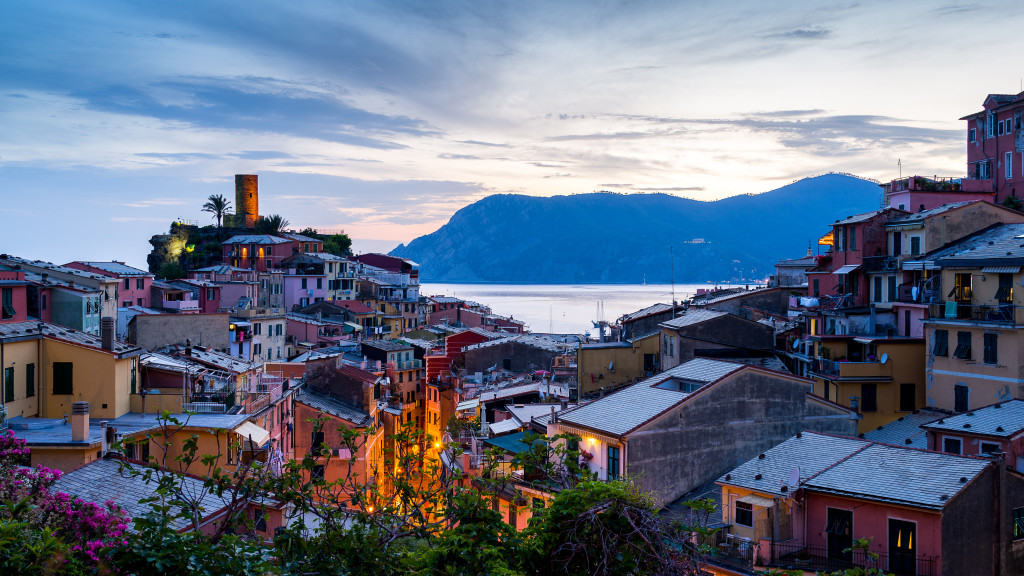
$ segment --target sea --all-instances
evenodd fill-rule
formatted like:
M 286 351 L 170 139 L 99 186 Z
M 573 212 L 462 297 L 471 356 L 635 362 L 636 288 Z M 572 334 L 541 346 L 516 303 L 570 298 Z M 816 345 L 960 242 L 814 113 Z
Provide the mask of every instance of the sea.
M 644 308 L 656 303 L 671 304 L 673 295 L 678 303 L 687 299 L 701 289 L 733 286 L 709 283 L 703 284 L 570 284 L 548 285 L 484 284 L 421 284 L 420 295 L 435 295 L 452 296 L 489 306 L 495 314 L 512 317 L 524 321 L 531 332 L 544 333 L 598 335 L 593 323 L 604 320 L 613 323 L 621 316 Z

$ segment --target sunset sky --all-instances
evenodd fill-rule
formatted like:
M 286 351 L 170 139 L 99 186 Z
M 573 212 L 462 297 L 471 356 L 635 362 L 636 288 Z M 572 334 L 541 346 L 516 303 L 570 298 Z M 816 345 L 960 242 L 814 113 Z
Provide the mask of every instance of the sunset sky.
M 957 118 L 980 109 L 986 94 L 1021 92 L 1024 13 L 1014 1 L 951 5 L 934 2 L 688 2 L 476 2 L 6 2 L 0 13 L 0 251 L 62 263 L 74 259 L 122 259 L 144 268 L 149 239 L 177 217 L 213 223 L 199 208 L 211 193 L 233 198 L 233 174 L 254 172 L 260 176 L 261 214 L 283 214 L 295 226 L 343 229 L 354 238 L 357 251 L 383 251 L 440 227 L 458 209 L 489 194 L 511 192 L 535 195 L 659 191 L 703 200 L 766 191 L 810 175 L 839 170 L 885 181 L 906 174 L 953 176 L 965 173 L 965 127 Z

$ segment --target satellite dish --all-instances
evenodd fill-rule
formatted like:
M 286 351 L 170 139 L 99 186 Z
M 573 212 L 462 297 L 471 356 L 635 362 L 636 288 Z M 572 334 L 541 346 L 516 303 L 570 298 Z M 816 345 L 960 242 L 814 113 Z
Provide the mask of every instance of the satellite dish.
M 795 339 L 792 344 L 793 349 L 796 350 L 800 347 L 802 343 L 800 339 Z
M 788 486 L 797 486 L 799 483 L 800 475 L 800 471 L 799 467 L 794 468 L 789 477 Z
M 880 362 L 883 364 L 884 364 L 888 361 L 888 357 L 887 353 L 883 353 L 880 358 Z

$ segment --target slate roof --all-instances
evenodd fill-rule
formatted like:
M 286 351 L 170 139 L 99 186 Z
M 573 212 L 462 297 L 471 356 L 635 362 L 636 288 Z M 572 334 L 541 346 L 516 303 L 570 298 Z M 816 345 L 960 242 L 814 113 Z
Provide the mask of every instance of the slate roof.
M 374 340 L 372 341 L 367 341 L 362 343 L 362 346 L 374 348 L 386 351 L 397 351 L 412 350 L 412 345 L 394 340 Z
M 514 404 L 506 405 L 505 410 L 509 412 L 522 423 L 526 424 L 530 422 L 531 418 L 546 416 L 550 418 L 551 412 L 553 407 L 555 413 L 559 413 L 562 409 L 560 404 L 544 403 L 537 403 L 535 404 L 516 405 Z
M 1024 224 L 1002 224 L 993 226 L 965 238 L 951 245 L 904 264 L 905 270 L 910 262 L 934 262 L 941 266 L 975 266 L 1007 264 L 1021 265 L 1024 261 Z
M 371 425 L 373 422 L 373 417 L 360 408 L 335 399 L 328 396 L 307 392 L 301 392 L 295 397 L 296 401 L 321 411 L 326 414 L 334 416 L 350 422 L 358 427 Z
M 100 336 L 90 334 L 62 326 L 38 321 L 25 321 L 12 323 L 0 324 L 0 340 L 21 340 L 36 339 L 44 337 L 88 347 L 98 350 L 102 350 L 102 342 Z M 114 340 L 111 352 L 120 358 L 142 354 L 143 348 Z
M 73 263 L 81 264 L 105 271 L 118 276 L 154 276 L 150 272 L 126 265 L 125 263 L 113 261 L 109 262 L 77 261 Z
M 987 467 L 992 464 L 992 460 L 933 452 L 857 439 L 806 432 L 794 437 L 744 463 L 718 479 L 720 483 L 781 496 L 795 488 L 787 484 L 793 469 L 799 468 L 800 486 L 810 491 L 928 509 L 940 509 Z M 781 485 L 787 485 L 787 492 L 781 490 Z
M 1014 399 L 1008 401 L 995 404 L 969 412 L 952 416 L 940 416 L 940 419 L 924 425 L 923 428 L 930 430 L 940 430 L 975 435 L 983 435 L 1004 438 L 1009 438 L 1024 430 L 1024 400 Z
M 696 358 L 687 362 L 655 375 L 638 383 L 637 385 L 653 386 L 671 379 L 677 379 L 695 382 L 708 383 L 719 379 L 732 372 L 741 368 L 740 364 L 704 358 Z
M 101 459 L 64 474 L 54 483 L 52 489 L 58 492 L 63 492 L 100 505 L 107 501 L 113 501 L 130 516 L 135 517 L 152 511 L 150 504 L 139 504 L 140 500 L 155 496 L 154 490 L 158 487 L 156 476 L 148 483 L 141 475 L 135 476 L 120 471 L 120 463 L 115 460 Z M 211 494 L 203 485 L 203 480 L 188 476 L 164 472 L 179 477 L 175 482 L 187 493 L 197 497 L 202 495 L 198 502 L 204 509 L 204 517 L 217 512 L 229 504 L 228 497 L 221 498 Z M 189 526 L 190 522 L 187 518 L 175 518 L 170 523 L 170 527 L 176 530 L 180 530 Z M 133 525 L 129 522 L 129 529 L 134 530 Z
M 604 397 L 570 410 L 559 413 L 558 418 L 560 423 L 579 425 L 616 436 L 621 436 L 654 418 L 684 400 L 690 393 L 663 389 L 641 382 L 614 392 Z
M 816 256 L 812 255 L 794 259 L 787 259 L 781 260 L 775 265 L 778 267 L 798 267 L 803 268 L 817 266 L 817 261 Z
M 815 491 L 932 509 L 941 509 L 964 487 L 987 467 L 993 464 L 992 460 L 918 450 L 870 442 L 866 447 L 836 465 L 805 481 L 804 486 Z
M 863 434 L 864 439 L 872 441 L 927 450 L 927 434 L 922 425 L 942 418 L 945 414 L 941 412 L 925 409 L 906 414 L 891 422 L 876 429 Z
M 647 316 L 670 311 L 673 309 L 673 306 L 665 303 L 657 303 L 643 309 L 621 316 L 618 320 L 622 323 L 633 321 Z
M 888 221 L 886 226 L 898 226 L 913 223 L 920 222 L 930 217 L 954 210 L 976 202 L 982 202 L 982 200 L 975 200 L 971 201 L 966 201 L 944 204 L 940 206 L 922 211 L 894 218 Z
M 267 235 L 235 235 L 221 244 L 251 244 L 272 245 L 288 243 L 292 242 L 292 240 L 275 236 Z
M 339 308 L 347 309 L 356 314 L 371 314 L 375 312 L 374 310 L 358 300 L 337 300 L 329 303 Z
M 474 350 L 510 343 L 515 343 L 547 351 L 560 352 L 569 348 L 571 346 L 562 342 L 531 334 L 522 334 L 503 338 L 495 339 L 480 343 L 470 345 L 463 348 L 463 352 Z
M 868 445 L 866 441 L 857 439 L 824 435 L 805 431 L 764 452 L 764 458 L 756 457 L 733 469 L 729 473 L 718 478 L 718 482 L 729 485 L 775 495 L 782 496 L 793 490 L 794 486 L 787 486 L 787 492 L 781 492 L 781 486 L 787 484 L 794 469 L 799 468 L 800 480 L 804 480 L 824 470 Z M 756 475 L 761 475 L 761 480 L 756 479 Z
M 238 374 L 259 369 L 262 364 L 258 362 L 250 362 L 241 358 L 218 352 L 209 348 L 202 349 L 193 345 L 190 358 L 194 361 Z M 183 355 L 184 347 L 173 346 L 172 350 L 178 354 Z
M 31 260 L 14 256 L 8 256 L 1 260 L 9 264 L 20 264 L 37 268 L 36 270 L 26 270 L 26 272 L 32 272 L 41 273 L 48 270 L 65 274 L 71 274 L 81 278 L 85 278 L 107 282 L 118 282 L 119 280 L 115 278 L 101 274 L 53 264 L 49 262 L 38 260 Z
M 312 243 L 317 242 L 322 242 L 322 240 L 317 239 L 306 236 L 296 233 L 287 232 L 282 234 L 282 236 L 301 242 L 308 242 Z
M 881 209 L 856 215 L 850 216 L 845 219 L 838 220 L 831 226 L 853 224 L 868 221 L 875 217 L 890 211 L 896 214 L 910 214 L 906 211 L 897 209 L 897 208 L 886 207 Z
M 726 312 L 698 309 L 700 310 L 688 310 L 683 314 L 673 319 L 667 321 L 660 324 L 661 326 L 673 329 L 677 329 L 708 321 L 729 314 Z

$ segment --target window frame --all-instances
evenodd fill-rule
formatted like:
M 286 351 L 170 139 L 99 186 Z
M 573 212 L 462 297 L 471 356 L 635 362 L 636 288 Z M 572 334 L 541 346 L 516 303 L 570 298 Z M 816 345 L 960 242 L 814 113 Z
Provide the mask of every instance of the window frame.
M 878 412 L 877 384 L 873 383 L 861 383 L 861 393 L 860 412 Z
M 1018 508 L 1012 510 L 1011 520 L 1013 525 L 1012 538 L 1013 541 L 1024 539 L 1024 507 Z
M 746 527 L 753 527 L 753 505 L 749 503 L 737 500 L 734 504 L 733 517 L 733 524 Z M 743 520 L 748 520 L 748 522 L 744 522 Z M 741 521 L 741 513 L 743 518 Z
M 957 346 L 953 354 L 954 357 L 964 360 L 972 360 L 972 333 L 969 331 L 958 331 L 957 334 L 958 339 Z
M 613 481 L 618 479 L 620 475 L 621 459 L 620 447 L 608 445 L 606 451 L 606 465 L 606 477 L 608 481 Z
M 74 366 L 73 362 L 52 362 L 53 382 L 52 383 L 53 395 L 74 395 Z
M 998 452 L 1002 452 L 1002 447 L 999 443 L 987 442 L 979 442 L 979 455 L 989 454 L 993 454 Z M 995 446 L 995 450 L 988 450 L 984 449 L 988 446 L 989 447 Z
M 935 329 L 933 337 L 933 341 L 932 352 L 933 356 L 940 356 L 944 357 L 948 356 L 948 341 L 949 331 L 945 329 Z
M 941 436 L 942 444 L 942 448 L 941 452 L 948 454 L 963 455 L 963 441 L 960 437 L 948 436 Z M 950 443 L 956 442 L 957 450 L 954 452 L 949 450 Z
M 994 333 L 983 333 L 983 363 L 995 365 L 998 364 L 998 334 Z

